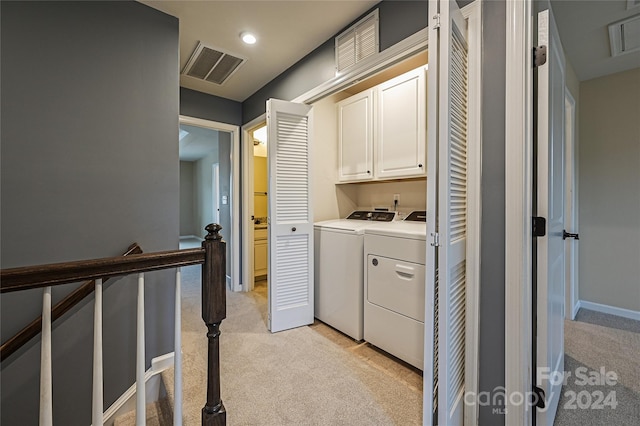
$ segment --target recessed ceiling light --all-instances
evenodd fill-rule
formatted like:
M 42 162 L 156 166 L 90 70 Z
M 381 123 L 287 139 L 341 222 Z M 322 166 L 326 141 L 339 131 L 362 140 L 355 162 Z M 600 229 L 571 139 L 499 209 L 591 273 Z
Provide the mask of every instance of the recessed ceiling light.
M 247 44 L 255 44 L 257 40 L 256 38 L 253 34 L 246 32 L 245 32 L 241 34 L 241 36 L 242 40 Z

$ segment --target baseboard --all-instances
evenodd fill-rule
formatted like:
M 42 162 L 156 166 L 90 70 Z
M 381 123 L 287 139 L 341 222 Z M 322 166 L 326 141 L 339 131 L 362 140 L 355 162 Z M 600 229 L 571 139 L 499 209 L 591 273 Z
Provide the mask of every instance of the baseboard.
M 147 404 L 157 401 L 162 395 L 161 382 L 159 374 L 174 365 L 174 352 L 172 352 L 152 359 L 151 366 L 145 373 L 145 394 Z M 135 407 L 136 383 L 133 383 L 104 413 L 103 418 L 105 426 L 111 426 L 117 417 L 134 409 Z
M 607 305 L 581 300 L 578 303 L 580 307 L 586 309 L 599 312 L 618 316 L 635 320 L 640 322 L 640 311 L 638 311 L 622 308 Z
M 201 241 L 205 241 L 204 240 L 202 237 L 194 235 L 183 235 L 178 238 L 181 240 L 192 239 L 196 239 Z
M 574 304 L 571 317 L 571 320 L 575 320 L 576 316 L 578 312 L 582 306 L 582 304 L 580 300 L 579 300 Z

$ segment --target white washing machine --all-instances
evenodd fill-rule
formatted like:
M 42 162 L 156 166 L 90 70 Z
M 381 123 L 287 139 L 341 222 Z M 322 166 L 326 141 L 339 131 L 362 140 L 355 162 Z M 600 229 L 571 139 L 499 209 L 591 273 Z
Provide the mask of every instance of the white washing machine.
M 372 211 L 355 211 L 345 219 L 332 220 L 314 223 L 314 316 L 321 321 L 335 328 L 356 340 L 363 340 L 363 262 L 364 232 L 366 228 L 375 224 L 388 224 L 396 218 L 395 212 Z
M 423 370 L 424 356 L 425 278 L 426 246 L 426 212 L 418 211 L 410 214 L 405 220 L 382 227 L 371 226 L 365 229 L 364 244 L 364 278 L 365 284 L 364 317 L 364 340 L 418 368 Z

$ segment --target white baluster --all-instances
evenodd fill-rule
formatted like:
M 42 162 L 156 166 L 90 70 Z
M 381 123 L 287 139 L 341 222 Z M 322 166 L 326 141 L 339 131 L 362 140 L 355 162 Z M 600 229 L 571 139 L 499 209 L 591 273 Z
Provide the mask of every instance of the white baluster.
M 92 410 L 92 425 L 98 426 L 103 424 L 103 353 L 102 330 L 102 297 L 103 283 L 101 278 L 95 281 L 95 296 L 94 319 L 94 335 L 93 358 L 93 387 Z
M 182 426 L 182 364 L 181 341 L 181 270 L 179 267 L 176 272 L 175 303 L 175 318 L 174 325 L 175 331 L 174 366 L 174 426 Z
M 51 287 L 45 287 L 43 294 L 42 329 L 41 350 L 40 394 L 40 407 L 39 426 L 52 426 L 52 379 L 51 356 Z
M 138 292 L 137 315 L 137 346 L 136 369 L 136 426 L 144 426 L 146 423 L 146 406 L 145 383 L 145 339 L 144 316 L 144 273 L 138 273 Z

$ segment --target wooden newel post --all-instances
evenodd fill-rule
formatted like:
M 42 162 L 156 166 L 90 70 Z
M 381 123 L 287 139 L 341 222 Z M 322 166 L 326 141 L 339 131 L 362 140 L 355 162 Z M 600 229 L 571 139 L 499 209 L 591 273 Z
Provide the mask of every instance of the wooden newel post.
M 213 426 L 226 425 L 226 412 L 221 398 L 220 385 L 220 355 L 219 346 L 220 324 L 226 317 L 226 244 L 219 233 L 222 228 L 219 224 L 208 224 L 205 229 L 208 233 L 202 245 L 205 250 L 205 261 L 202 267 L 202 317 L 208 329 L 207 335 L 208 339 L 207 401 L 202 411 L 202 425 Z

